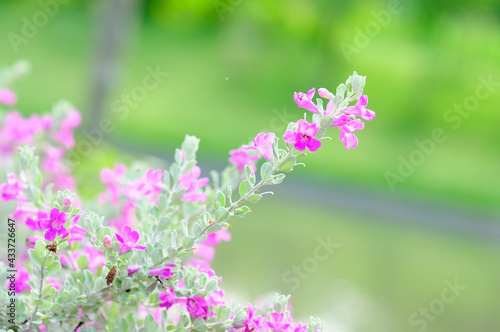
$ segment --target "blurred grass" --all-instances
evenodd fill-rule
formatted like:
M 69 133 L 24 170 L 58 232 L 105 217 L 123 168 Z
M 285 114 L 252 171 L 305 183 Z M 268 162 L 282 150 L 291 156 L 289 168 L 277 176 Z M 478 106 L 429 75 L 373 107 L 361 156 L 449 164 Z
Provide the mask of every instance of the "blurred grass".
M 223 286 L 238 289 L 248 301 L 273 290 L 292 294 L 292 303 L 297 314 L 304 318 L 313 313 L 331 321 L 346 320 L 342 312 L 336 309 L 344 303 L 351 303 L 353 299 L 341 297 L 345 290 L 354 289 L 364 301 L 355 301 L 349 311 L 355 318 L 353 331 L 413 331 L 418 330 L 409 324 L 408 318 L 421 307 L 427 307 L 433 299 L 440 298 L 446 280 L 453 282 L 456 278 L 459 284 L 467 287 L 455 301 L 446 305 L 445 311 L 430 324 L 426 332 L 451 331 L 495 331 L 500 324 L 500 318 L 496 315 L 498 304 L 497 282 L 500 277 L 500 266 L 498 262 L 498 244 L 420 229 L 398 224 L 397 220 L 359 219 L 349 214 L 330 210 L 325 207 L 305 209 L 301 201 L 270 197 L 253 207 L 253 212 L 244 220 L 234 219 L 231 231 L 233 237 L 231 242 L 221 244 L 213 266 L 223 277 Z M 291 290 L 292 283 L 287 283 L 282 280 L 284 273 L 295 265 L 301 265 L 305 258 L 314 256 L 314 250 L 318 245 L 318 238 L 326 239 L 329 235 L 340 247 L 302 282 L 296 291 Z M 373 308 L 370 301 L 377 303 Z

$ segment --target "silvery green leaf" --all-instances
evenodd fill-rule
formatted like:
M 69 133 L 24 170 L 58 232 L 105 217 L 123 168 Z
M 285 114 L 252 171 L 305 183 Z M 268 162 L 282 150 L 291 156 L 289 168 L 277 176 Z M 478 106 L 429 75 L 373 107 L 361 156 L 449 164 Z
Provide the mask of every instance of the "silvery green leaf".
M 213 226 L 207 230 L 208 235 L 209 234 L 214 233 L 222 229 L 222 226 L 219 224 L 213 224 Z
M 162 194 L 158 196 L 158 205 L 161 211 L 166 211 L 168 206 L 167 205 L 167 199 L 166 195 Z
M 84 255 L 80 255 L 77 259 L 77 263 L 80 270 L 85 270 L 87 268 L 89 261 L 89 260 L 88 256 Z
M 320 123 L 323 116 L 322 114 L 318 113 L 314 113 L 312 117 L 313 121 L 313 123 L 319 124 Z
M 38 240 L 35 245 L 34 248 L 34 250 L 39 258 L 43 257 L 45 254 L 45 244 L 43 240 Z
M 336 91 L 336 95 L 341 95 L 342 97 L 343 98 L 346 91 L 346 87 L 345 84 L 341 83 L 337 88 Z
M 266 180 L 272 173 L 273 172 L 273 168 L 269 162 L 266 162 L 262 165 L 260 173 L 261 177 L 262 180 Z
M 272 182 L 274 184 L 279 184 L 284 180 L 285 176 L 285 174 L 278 174 L 274 176 L 273 175 Z
M 47 266 L 46 270 L 47 270 L 48 275 L 51 275 L 56 273 L 60 271 L 61 267 L 61 264 L 58 262 L 52 262 L 51 264 Z
M 122 284 L 121 289 L 122 289 L 126 290 L 131 288 L 133 283 L 132 278 L 128 277 L 126 277 L 122 282 Z
M 182 241 L 182 246 L 185 248 L 192 248 L 194 244 L 194 238 L 190 236 L 185 236 Z
M 223 222 L 229 219 L 229 213 L 227 209 L 223 207 L 221 207 L 216 211 L 215 216 L 215 220 L 218 222 Z
M 244 180 L 240 183 L 239 190 L 240 197 L 244 197 L 248 192 L 249 191 L 251 186 L 250 185 L 247 180 Z
M 151 293 L 156 289 L 157 281 L 155 281 L 153 282 L 147 286 L 145 290 L 143 291 L 147 294 L 150 294 Z
M 158 232 L 161 232 L 165 230 L 170 226 L 171 222 L 170 218 L 163 216 L 165 217 L 160 218 L 158 225 Z
M 258 194 L 255 194 L 250 196 L 247 198 L 247 202 L 248 201 L 252 203 L 255 203 L 259 201 L 261 199 L 262 195 Z
M 324 128 L 320 128 L 318 131 L 318 132 L 315 137 L 319 139 L 322 138 L 323 138 L 327 131 L 328 130 Z M 297 157 L 301 157 L 305 156 L 305 154 L 304 155 L 300 155 Z
M 30 259 L 31 263 L 35 265 L 36 267 L 40 267 L 41 265 L 40 257 L 38 255 L 35 251 L 34 249 L 29 249 L 28 252 Z
M 223 192 L 219 191 L 216 194 L 216 196 L 218 200 L 219 201 L 221 206 L 224 207 L 226 203 L 226 198 Z
M 296 164 L 296 158 L 294 157 L 288 157 L 288 158 L 284 160 L 281 164 L 279 168 L 280 171 L 284 171 L 287 172 L 293 170 L 293 168 Z
M 249 165 L 245 165 L 245 176 L 246 180 L 250 183 L 251 186 L 254 186 L 255 184 L 255 176 L 252 174 L 252 170 Z
M 170 173 L 166 170 L 164 170 L 163 179 L 163 181 L 168 191 L 169 189 L 170 191 Z
M 333 100 L 335 110 L 338 110 L 339 105 L 341 104 L 344 98 L 340 95 L 336 95 Z
M 320 123 L 320 127 L 327 128 L 331 127 L 333 124 L 333 118 L 330 116 L 324 116 L 321 121 Z
M 250 208 L 246 206 L 242 206 L 242 207 L 235 209 L 233 212 L 234 215 L 242 218 L 252 210 Z

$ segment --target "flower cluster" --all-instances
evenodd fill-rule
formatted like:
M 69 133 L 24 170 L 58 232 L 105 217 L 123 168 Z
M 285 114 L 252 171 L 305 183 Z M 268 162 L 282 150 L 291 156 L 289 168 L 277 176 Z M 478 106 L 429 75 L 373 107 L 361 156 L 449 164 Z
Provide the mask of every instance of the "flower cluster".
M 314 102 L 315 89 L 293 95 L 297 105 L 313 113 L 311 119 L 304 118 L 289 124 L 285 133 L 259 133 L 251 143 L 230 151 L 229 166 L 221 172 L 210 172 L 211 178 L 204 177 L 196 161 L 199 139 L 187 135 L 170 165 L 116 165 L 99 173 L 106 189 L 95 199 L 84 201 L 70 190 L 56 191 L 43 180 L 42 169 L 65 154 L 51 150 L 52 161 L 44 151 L 26 146 L 18 147 L 18 172 L 8 172 L 5 183 L 0 184 L 1 200 L 16 201 L 17 207 L 11 215 L 15 218 L 25 219 L 26 249 L 17 262 L 21 264 L 14 288 L 18 294 L 19 330 L 64 331 L 223 331 L 314 332 L 323 330 L 323 322 L 313 317 L 308 324 L 295 322 L 288 303 L 289 296 L 278 295 L 261 306 L 235 304 L 226 300 L 220 277 L 210 267 L 218 245 L 231 239 L 229 228 L 234 217 L 243 217 L 251 211 L 246 204 L 258 202 L 267 192 L 261 191 L 262 187 L 278 185 L 308 152 L 316 152 L 322 145 L 321 141 L 331 127 L 339 127 L 341 140 L 347 149 L 357 147 L 357 139 L 353 132 L 363 128 L 362 120 L 371 121 L 376 114 L 366 108 L 367 98 L 363 93 L 365 78 L 354 73 L 334 94 L 323 88 L 318 90 L 320 97 L 329 100 L 325 109 L 321 98 Z M 9 113 L 0 132 L 8 137 L 7 152 L 15 139 L 36 147 L 39 133 L 51 133 L 43 137 L 53 149 L 55 141 L 64 149 L 74 145 L 72 131 L 80 121 L 79 115 L 70 109 L 61 117 L 35 117 L 24 119 L 14 112 Z M 12 107 L 16 101 L 11 92 L 0 87 L 0 104 Z M 8 297 L 4 286 L 0 290 L 0 300 Z M 22 128 L 13 128 L 15 121 L 24 123 Z M 7 269 L 0 262 L 0 275 Z M 41 162 L 36 153 L 42 154 Z

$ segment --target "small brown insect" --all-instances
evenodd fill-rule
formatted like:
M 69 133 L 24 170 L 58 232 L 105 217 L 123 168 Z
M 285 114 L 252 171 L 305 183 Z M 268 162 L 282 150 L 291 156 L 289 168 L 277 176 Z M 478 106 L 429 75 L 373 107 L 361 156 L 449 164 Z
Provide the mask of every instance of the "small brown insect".
M 46 245 L 46 249 L 52 252 L 56 253 L 57 251 L 57 241 L 54 241 L 52 244 Z
M 213 224 L 215 222 L 213 220 L 209 220 L 209 224 Z
M 116 273 L 116 266 L 113 266 L 110 270 L 106 277 L 108 287 L 114 281 Z

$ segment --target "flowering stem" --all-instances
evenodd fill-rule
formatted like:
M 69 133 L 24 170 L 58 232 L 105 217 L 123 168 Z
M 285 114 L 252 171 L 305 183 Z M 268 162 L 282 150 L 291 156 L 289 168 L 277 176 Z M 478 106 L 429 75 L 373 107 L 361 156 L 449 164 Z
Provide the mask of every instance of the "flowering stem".
M 42 298 L 43 285 L 44 275 L 44 267 L 42 264 L 40 272 L 40 280 L 39 291 L 39 295 L 37 300 L 41 300 Z M 31 331 L 31 328 L 39 307 L 38 302 L 31 317 L 29 322 L 27 331 Z
M 252 195 L 259 189 L 266 184 L 268 178 L 262 179 L 253 187 L 242 197 L 231 205 L 228 210 L 229 213 L 233 212 L 239 205 Z M 293 149 L 289 148 L 286 155 L 279 159 L 278 158 L 278 162 L 273 169 L 271 173 L 268 177 L 272 176 L 276 171 L 278 171 L 283 161 L 285 161 L 289 156 L 293 155 Z M 199 238 L 206 234 L 216 223 L 213 223 L 208 225 L 201 231 L 199 235 L 194 238 L 195 242 Z M 183 245 L 176 249 L 179 251 L 185 249 Z M 162 262 L 168 258 L 166 257 Z

